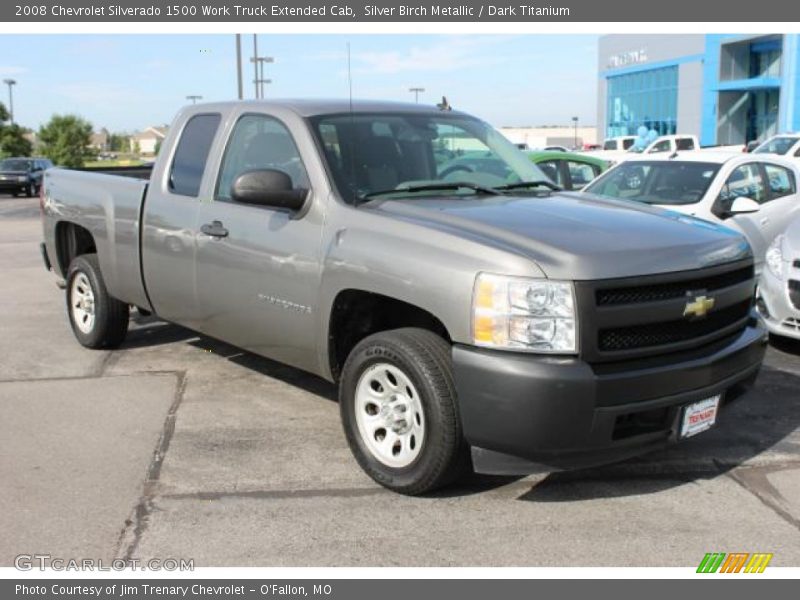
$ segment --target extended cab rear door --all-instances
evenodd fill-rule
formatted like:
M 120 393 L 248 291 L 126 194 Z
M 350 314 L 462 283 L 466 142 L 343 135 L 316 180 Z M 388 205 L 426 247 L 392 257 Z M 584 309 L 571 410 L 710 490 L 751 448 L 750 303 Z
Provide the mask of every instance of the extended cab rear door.
M 142 237 L 142 271 L 149 298 L 157 314 L 164 319 L 199 330 L 200 319 L 196 294 L 195 260 L 198 211 L 206 185 L 204 179 L 210 154 L 221 129 L 222 115 L 218 112 L 210 111 L 202 113 L 178 115 L 163 148 L 172 154 L 159 157 L 145 200 Z

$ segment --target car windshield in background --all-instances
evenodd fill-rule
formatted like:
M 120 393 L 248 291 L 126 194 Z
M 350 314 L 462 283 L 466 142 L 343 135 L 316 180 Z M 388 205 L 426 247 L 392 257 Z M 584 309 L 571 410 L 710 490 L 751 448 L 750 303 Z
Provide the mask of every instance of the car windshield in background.
M 369 114 L 348 114 L 324 115 L 312 119 L 313 128 L 321 147 L 330 172 L 342 198 L 351 203 L 378 195 L 395 198 L 429 196 L 476 195 L 505 185 L 547 180 L 546 176 L 513 144 L 484 122 L 470 117 L 441 113 L 391 113 Z M 467 184 L 462 186 L 445 184 Z
M 793 137 L 777 137 L 765 143 L 756 149 L 753 153 L 767 153 L 771 154 L 784 155 L 797 143 L 799 138 Z
M 699 162 L 661 161 L 631 161 L 620 165 L 600 177 L 584 189 L 585 192 L 613 198 L 626 199 L 650 204 L 673 205 L 685 205 L 697 203 L 702 199 L 720 168 L 719 164 Z
M 0 170 L 5 171 L 29 171 L 32 162 L 25 160 L 11 159 L 7 159 L 0 162 Z

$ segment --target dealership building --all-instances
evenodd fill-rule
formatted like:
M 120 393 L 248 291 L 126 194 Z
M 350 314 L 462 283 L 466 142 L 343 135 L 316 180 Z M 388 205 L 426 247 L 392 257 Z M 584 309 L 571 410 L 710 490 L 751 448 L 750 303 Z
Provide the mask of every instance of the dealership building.
M 696 134 L 703 145 L 728 145 L 763 139 L 773 134 L 800 130 L 800 34 L 774 35 L 620 35 L 601 36 L 599 43 L 598 136 L 636 135 L 643 127 L 661 134 Z

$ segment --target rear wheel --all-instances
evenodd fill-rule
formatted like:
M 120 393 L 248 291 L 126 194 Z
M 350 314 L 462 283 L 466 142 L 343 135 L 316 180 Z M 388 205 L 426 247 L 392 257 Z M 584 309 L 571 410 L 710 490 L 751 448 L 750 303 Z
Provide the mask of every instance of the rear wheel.
M 109 295 L 104 283 L 96 254 L 76 256 L 68 269 L 66 294 L 68 315 L 74 335 L 83 346 L 90 348 L 115 348 L 121 344 L 127 332 L 129 316 L 129 306 Z
M 433 333 L 422 329 L 407 328 L 373 334 L 362 341 L 352 350 L 345 364 L 340 385 L 340 411 L 344 428 L 351 450 L 362 469 L 379 484 L 399 493 L 414 495 L 430 492 L 455 480 L 468 466 L 468 449 L 462 436 L 452 372 L 449 343 Z
M 34 193 L 34 184 L 31 183 L 26 186 L 25 190 L 25 194 L 27 198 L 33 197 Z

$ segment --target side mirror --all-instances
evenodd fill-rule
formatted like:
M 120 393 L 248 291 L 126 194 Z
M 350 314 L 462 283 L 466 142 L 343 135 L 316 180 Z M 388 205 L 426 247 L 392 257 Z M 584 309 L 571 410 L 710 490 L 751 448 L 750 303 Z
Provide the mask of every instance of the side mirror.
M 271 169 L 262 169 L 244 172 L 237 177 L 232 185 L 231 196 L 234 201 L 244 203 L 286 209 L 293 211 L 300 210 L 305 202 L 308 193 L 307 189 L 294 189 L 289 175 L 282 171 Z
M 760 205 L 754 200 L 750 198 L 742 196 L 735 199 L 728 212 L 732 215 L 754 213 L 760 211 Z

